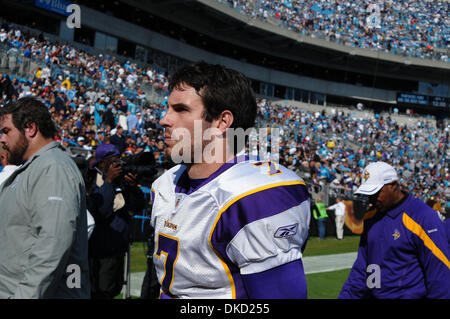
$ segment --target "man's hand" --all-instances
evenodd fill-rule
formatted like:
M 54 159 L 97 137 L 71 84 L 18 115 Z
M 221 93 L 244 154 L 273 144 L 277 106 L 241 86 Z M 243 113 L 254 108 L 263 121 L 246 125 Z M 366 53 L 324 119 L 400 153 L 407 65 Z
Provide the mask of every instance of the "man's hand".
M 111 183 L 118 177 L 122 174 L 122 168 L 119 163 L 112 163 L 108 169 L 108 171 L 106 175 L 105 182 L 110 183 Z
M 125 178 L 126 182 L 131 186 L 137 186 L 137 181 L 136 183 L 137 175 L 138 174 L 127 173 L 129 174 L 126 174 L 124 178 Z

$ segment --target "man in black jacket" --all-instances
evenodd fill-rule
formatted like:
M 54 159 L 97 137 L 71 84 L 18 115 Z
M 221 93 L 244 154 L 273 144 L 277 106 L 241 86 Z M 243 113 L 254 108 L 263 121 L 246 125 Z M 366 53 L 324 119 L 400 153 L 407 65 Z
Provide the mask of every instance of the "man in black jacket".
M 117 125 L 116 133 L 111 136 L 110 140 L 111 144 L 113 144 L 117 148 L 120 153 L 124 153 L 125 150 L 127 146 L 125 137 L 123 134 L 123 128 L 119 125 L 118 127 Z
M 1 96 L 6 93 L 7 99 L 11 99 L 12 96 L 16 94 L 16 92 L 8 75 L 0 73 L 0 96 Z
M 112 112 L 112 108 L 110 107 L 108 107 L 106 111 L 103 114 L 102 120 L 105 125 L 110 125 L 108 126 L 113 127 L 115 126 L 115 122 L 114 115 Z
M 124 259 L 130 240 L 130 224 L 133 214 L 142 211 L 145 207 L 145 198 L 143 193 L 136 185 L 136 175 L 129 173 L 123 177 L 123 169 L 117 161 L 121 153 L 113 144 L 102 144 L 96 149 L 95 161 L 90 165 L 97 170 L 96 180 L 87 198 L 87 206 L 95 220 L 96 226 L 89 241 L 89 260 L 92 291 L 91 295 L 93 299 L 108 299 L 113 298 L 119 294 L 124 282 Z

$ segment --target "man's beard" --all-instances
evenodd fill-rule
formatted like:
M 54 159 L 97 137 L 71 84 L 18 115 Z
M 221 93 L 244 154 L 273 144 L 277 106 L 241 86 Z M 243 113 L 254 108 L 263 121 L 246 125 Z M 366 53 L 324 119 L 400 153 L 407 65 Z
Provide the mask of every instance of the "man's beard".
M 24 135 L 20 134 L 19 140 L 13 148 L 10 148 L 5 145 L 3 145 L 3 147 L 8 153 L 7 159 L 10 164 L 18 166 L 23 164 L 24 160 L 23 159 L 25 153 L 28 148 L 29 144 Z

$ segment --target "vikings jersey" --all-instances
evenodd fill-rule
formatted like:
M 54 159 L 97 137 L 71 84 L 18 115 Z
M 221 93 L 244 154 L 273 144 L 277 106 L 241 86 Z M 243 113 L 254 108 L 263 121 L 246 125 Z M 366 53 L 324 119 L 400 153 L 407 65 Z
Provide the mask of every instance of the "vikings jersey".
M 161 297 L 192 298 L 246 298 L 247 296 L 241 275 L 259 273 L 302 258 L 303 249 L 307 240 L 310 218 L 310 197 L 304 182 L 292 171 L 268 161 L 245 161 L 236 163 L 225 163 L 221 168 L 206 179 L 193 191 L 189 187 L 189 179 L 185 165 L 179 165 L 172 168 L 154 182 L 152 186 L 152 210 L 151 223 L 155 230 L 155 249 L 153 259 L 161 289 Z

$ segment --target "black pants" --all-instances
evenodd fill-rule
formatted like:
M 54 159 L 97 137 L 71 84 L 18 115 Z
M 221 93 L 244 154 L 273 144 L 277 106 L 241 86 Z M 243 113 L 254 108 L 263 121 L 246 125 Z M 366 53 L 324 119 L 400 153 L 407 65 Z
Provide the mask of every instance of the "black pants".
M 90 274 L 91 284 L 91 299 L 112 299 L 120 293 L 123 287 L 124 281 L 124 263 L 125 253 L 120 253 L 112 256 L 101 258 L 89 257 Z
M 152 230 L 151 235 L 147 242 L 148 246 L 147 255 L 147 269 L 143 281 L 141 289 L 141 299 L 157 299 L 160 294 L 160 286 L 157 277 L 155 267 L 153 263 L 152 256 L 154 252 L 153 229 Z
M 151 257 L 147 257 L 147 268 L 143 281 L 141 289 L 141 299 L 156 299 L 159 297 L 160 291 L 160 287 L 159 283 L 157 279 L 156 272 L 153 262 L 151 261 Z

